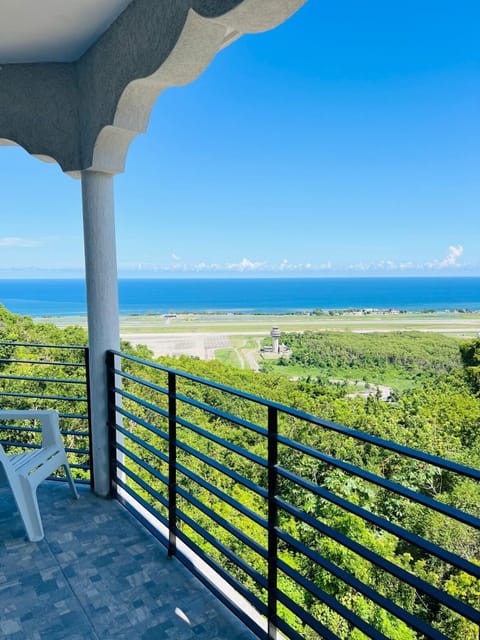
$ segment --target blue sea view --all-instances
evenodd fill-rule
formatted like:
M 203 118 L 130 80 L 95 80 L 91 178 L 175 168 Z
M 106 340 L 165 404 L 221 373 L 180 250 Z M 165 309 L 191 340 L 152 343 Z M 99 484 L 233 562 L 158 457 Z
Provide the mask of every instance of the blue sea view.
M 269 278 L 201 279 L 119 279 L 120 310 L 122 314 L 147 314 L 176 312 L 285 313 L 324 309 L 368 308 L 410 310 L 443 310 L 466 309 L 480 311 L 480 277 L 458 277 L 444 278 L 433 277 L 429 278 Z M 86 314 L 85 284 L 83 280 L 0 279 L 0 303 L 13 313 L 33 316 L 70 316 Z

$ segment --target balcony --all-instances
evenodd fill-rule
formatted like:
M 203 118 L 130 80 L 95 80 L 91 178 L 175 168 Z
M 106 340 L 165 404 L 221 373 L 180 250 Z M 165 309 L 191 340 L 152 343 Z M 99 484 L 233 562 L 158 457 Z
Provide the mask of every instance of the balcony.
M 415 490 L 396 481 L 394 470 L 400 466 L 412 476 L 424 473 L 432 487 L 461 480 L 478 493 L 480 471 L 351 429 L 189 374 L 169 369 L 118 351 L 108 351 L 107 366 L 112 501 L 100 499 L 87 490 L 91 482 L 88 446 L 89 395 L 85 367 L 87 349 L 30 345 L 2 345 L 1 393 L 5 407 L 58 408 L 72 464 L 83 488 L 81 501 L 71 502 L 64 482 L 47 482 L 39 491 L 47 538 L 39 544 L 24 543 L 21 523 L 7 490 L 1 493 L 2 568 L 0 582 L 9 602 L 2 630 L 5 638 L 46 637 L 71 638 L 128 637 L 154 638 L 346 638 L 450 638 L 437 623 L 439 616 L 464 630 L 464 638 L 477 637 L 480 618 L 472 597 L 480 576 L 479 564 L 430 539 L 429 531 L 416 532 L 403 526 L 402 515 L 407 510 L 418 519 L 454 527 L 458 536 L 475 536 L 480 524 L 476 515 L 438 498 L 439 492 Z M 7 424 L 2 441 L 14 448 L 23 440 L 36 447 L 36 425 L 25 427 Z M 33 370 L 20 379 L 8 374 L 8 363 L 20 361 Z M 45 601 L 53 604 L 50 617 L 39 613 Z M 316 449 L 310 445 L 312 433 L 322 445 Z M 73 391 L 65 396 L 59 390 L 68 386 Z M 449 579 L 437 581 L 435 570 Z M 451 585 L 467 585 L 463 593 Z
M 156 640 L 160 638 L 207 640 L 219 639 L 244 640 L 255 637 L 224 607 L 174 558 L 169 558 L 162 547 L 117 501 L 99 499 L 85 487 L 80 489 L 81 500 L 72 500 L 66 483 L 50 482 L 39 487 L 38 495 L 46 535 L 42 543 L 25 542 L 25 534 L 12 497 L 7 488 L 0 490 L 0 591 L 1 597 L 0 634 L 2 638 L 29 640 L 39 638 L 53 640 L 95 640 L 99 638 Z

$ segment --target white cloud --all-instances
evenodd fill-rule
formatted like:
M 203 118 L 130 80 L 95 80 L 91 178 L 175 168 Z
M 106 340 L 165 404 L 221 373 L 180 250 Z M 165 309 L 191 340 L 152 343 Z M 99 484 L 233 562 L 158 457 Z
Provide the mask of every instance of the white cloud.
M 408 260 L 399 262 L 389 259 L 382 260 L 374 262 L 360 262 L 347 265 L 331 265 L 331 269 L 335 271 L 345 271 L 351 273 L 355 272 L 364 273 L 419 273 L 426 270 L 431 271 L 453 268 L 457 269 L 465 265 L 459 262 L 459 258 L 463 255 L 463 246 L 450 245 L 448 249 L 446 257 L 442 259 L 436 259 L 422 263 L 416 263 Z
M 462 256 L 463 252 L 463 246 L 459 245 L 458 246 L 452 245 L 448 247 L 448 251 L 447 255 L 444 259 L 440 260 L 436 259 L 430 262 L 425 263 L 425 267 L 429 269 L 442 269 L 452 267 L 459 267 L 460 265 L 458 259 Z
M 177 261 L 181 260 L 179 259 L 181 258 L 174 253 L 172 253 L 171 256 L 172 260 Z
M 219 267 L 229 271 L 241 271 L 239 272 L 248 271 L 256 271 L 264 269 L 267 265 L 267 263 L 258 261 L 254 262 L 244 257 L 240 262 L 236 263 L 228 263 Z
M 42 241 L 27 238 L 15 237 L 0 237 L 0 247 L 25 248 L 40 246 L 44 243 Z

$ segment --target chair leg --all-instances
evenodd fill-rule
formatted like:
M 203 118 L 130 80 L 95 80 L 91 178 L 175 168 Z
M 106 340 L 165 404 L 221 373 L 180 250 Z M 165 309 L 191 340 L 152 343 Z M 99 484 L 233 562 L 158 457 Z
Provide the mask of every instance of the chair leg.
M 63 466 L 71 491 L 73 495 L 76 499 L 79 499 L 79 495 L 72 476 L 70 468 L 68 464 L 64 464 Z
M 36 542 L 42 540 L 44 536 L 43 527 L 36 494 L 36 487 L 34 487 L 24 478 L 20 477 L 19 480 L 20 491 L 14 493 L 15 500 L 26 530 L 28 539 L 32 542 Z

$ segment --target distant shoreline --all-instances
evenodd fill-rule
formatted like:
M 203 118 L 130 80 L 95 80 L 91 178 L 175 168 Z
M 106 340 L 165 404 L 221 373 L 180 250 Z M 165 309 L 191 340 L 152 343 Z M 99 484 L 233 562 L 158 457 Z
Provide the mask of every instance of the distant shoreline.
M 134 312 L 129 313 L 120 311 L 119 318 L 159 318 L 170 319 L 178 317 L 199 316 L 215 319 L 217 317 L 256 317 L 261 318 L 272 317 L 287 318 L 292 317 L 315 318 L 355 316 L 359 317 L 378 316 L 384 317 L 407 316 L 466 316 L 471 315 L 476 316 L 480 315 L 480 309 L 471 309 L 467 308 L 457 309 L 452 308 L 438 309 L 420 309 L 416 310 L 408 309 L 377 308 L 371 309 L 349 307 L 334 309 L 316 309 L 297 311 L 235 311 L 209 310 L 205 311 L 193 310 L 187 310 L 166 313 L 153 311 L 144 313 Z M 75 318 L 87 319 L 87 311 L 82 313 L 60 314 L 49 314 L 31 315 L 35 320 L 43 319 L 47 320 Z
M 192 313 L 210 315 L 229 313 L 233 315 L 284 315 L 312 313 L 316 310 L 339 310 L 346 311 L 373 309 L 380 313 L 391 309 L 396 313 L 430 311 L 442 312 L 454 309 L 480 311 L 480 277 L 434 277 L 412 278 L 388 277 L 350 278 L 237 278 L 226 279 L 119 279 L 120 315 L 153 316 L 166 313 L 181 314 Z M 85 282 L 78 280 L 0 280 L 0 301 L 10 312 L 37 317 L 80 317 L 86 315 L 86 301 Z

